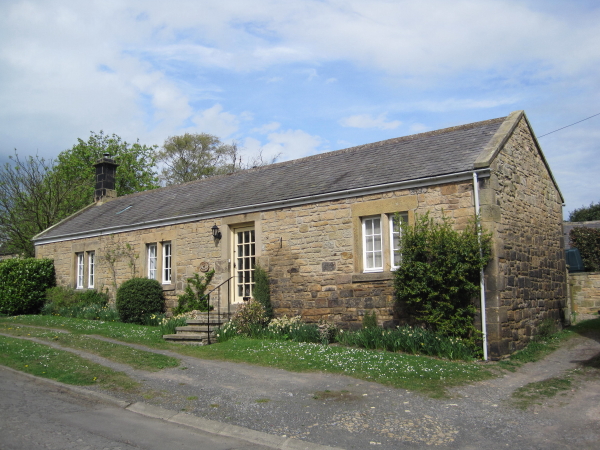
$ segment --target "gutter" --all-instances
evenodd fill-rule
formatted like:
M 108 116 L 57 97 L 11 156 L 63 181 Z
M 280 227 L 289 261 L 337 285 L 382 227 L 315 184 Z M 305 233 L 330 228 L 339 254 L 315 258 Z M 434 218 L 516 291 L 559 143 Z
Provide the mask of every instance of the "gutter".
M 483 267 L 480 271 L 480 295 L 481 303 L 480 307 L 481 311 L 481 318 L 483 341 L 483 360 L 488 361 L 487 329 L 486 308 L 485 284 L 484 271 Z M 477 172 L 474 171 L 472 175 L 473 177 L 474 192 L 475 210 L 478 222 L 480 211 L 479 196 L 478 177 Z M 480 228 L 478 231 L 478 238 L 480 245 L 480 256 L 482 256 L 482 252 L 480 240 L 481 234 Z

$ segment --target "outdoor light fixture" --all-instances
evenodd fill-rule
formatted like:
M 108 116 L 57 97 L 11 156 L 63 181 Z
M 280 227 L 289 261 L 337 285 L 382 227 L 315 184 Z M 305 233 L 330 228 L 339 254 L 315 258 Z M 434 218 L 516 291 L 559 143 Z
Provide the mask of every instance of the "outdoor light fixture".
M 216 224 L 210 229 L 212 230 L 212 234 L 214 238 L 220 240 L 222 237 L 222 235 L 217 225 Z

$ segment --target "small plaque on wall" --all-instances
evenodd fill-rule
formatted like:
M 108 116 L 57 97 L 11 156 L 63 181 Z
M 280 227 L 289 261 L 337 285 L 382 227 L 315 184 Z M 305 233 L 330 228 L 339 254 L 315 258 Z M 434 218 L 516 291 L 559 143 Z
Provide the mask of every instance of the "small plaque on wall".
M 207 262 L 201 262 L 199 266 L 199 270 L 202 272 L 208 272 L 209 270 L 209 263 Z

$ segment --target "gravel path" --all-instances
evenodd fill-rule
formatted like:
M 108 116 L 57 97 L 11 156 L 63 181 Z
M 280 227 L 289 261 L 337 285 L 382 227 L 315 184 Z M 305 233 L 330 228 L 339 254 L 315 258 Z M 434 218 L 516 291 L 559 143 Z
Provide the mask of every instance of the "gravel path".
M 529 383 L 561 375 L 600 353 L 600 342 L 590 338 L 576 337 L 542 361 L 526 364 L 515 372 L 490 380 L 453 389 L 451 399 L 430 399 L 421 395 L 343 376 L 320 373 L 298 373 L 238 363 L 204 360 L 136 345 L 124 344 L 136 348 L 175 357 L 181 361 L 181 366 L 152 373 L 131 368 L 82 351 L 67 349 L 96 362 L 124 372 L 144 385 L 142 392 L 137 394 L 116 393 L 112 395 L 128 402 L 143 402 L 162 407 L 281 436 L 285 436 L 348 449 L 361 449 L 373 446 L 386 449 L 435 447 L 452 449 L 507 448 L 534 449 L 600 449 L 600 378 L 580 377 L 576 389 L 526 411 L 515 408 L 510 401 L 510 395 L 517 388 Z M 94 335 L 98 339 L 122 343 Z

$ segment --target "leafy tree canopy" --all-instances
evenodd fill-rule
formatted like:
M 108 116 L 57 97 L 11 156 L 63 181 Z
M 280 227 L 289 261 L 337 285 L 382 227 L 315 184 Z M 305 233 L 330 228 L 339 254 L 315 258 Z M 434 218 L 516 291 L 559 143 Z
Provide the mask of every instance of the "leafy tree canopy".
M 156 163 L 155 146 L 141 145 L 138 141 L 131 145 L 115 134 L 108 136 L 101 131 L 97 133 L 92 132 L 87 142 L 79 138 L 77 144 L 70 149 L 62 152 L 58 155 L 54 175 L 63 180 L 77 179 L 79 183 L 76 194 L 74 193 L 72 213 L 84 207 L 93 201 L 95 185 L 95 170 L 94 163 L 107 152 L 119 164 L 116 180 L 116 192 L 120 196 L 151 189 L 159 187 L 158 175 L 155 168 Z
M 34 248 L 30 238 L 66 217 L 71 213 L 72 192 L 76 189 L 75 181 L 71 179 L 62 180 L 52 174 L 55 168 L 55 161 L 47 161 L 37 156 L 21 159 L 15 151 L 15 155 L 10 157 L 11 161 L 0 168 L 0 241 L 4 241 L 2 245 L 3 251 L 7 253 L 15 253 L 30 257 L 34 257 Z
M 34 247 L 31 241 L 32 237 L 91 203 L 93 199 L 95 186 L 95 169 L 93 165 L 104 153 L 109 153 L 119 164 L 116 189 L 119 196 L 158 187 L 158 178 L 155 168 L 155 147 L 150 147 L 136 143 L 130 145 L 114 134 L 110 136 L 92 132 L 87 142 L 79 139 L 77 144 L 59 154 L 56 160 L 46 160 L 37 156 L 33 157 L 20 158 L 16 151 L 11 161 L 0 168 L 0 241 L 5 252 L 34 256 Z
M 264 159 L 261 152 L 244 162 L 235 142 L 231 144 L 225 144 L 216 136 L 204 133 L 196 134 L 185 133 L 184 135 L 168 137 L 161 150 L 157 154 L 157 160 L 163 163 L 163 168 L 161 172 L 161 179 L 168 185 L 183 183 L 223 174 L 274 163 L 279 156 L 277 155 L 270 159 Z
M 204 178 L 231 171 L 231 165 L 236 146 L 223 144 L 218 137 L 206 133 L 194 134 L 186 133 L 180 136 L 171 136 L 165 142 L 162 148 L 157 154 L 158 160 L 164 164 L 161 176 L 167 185 L 183 183 Z
M 589 207 L 582 207 L 574 210 L 570 213 L 569 218 L 569 222 L 580 222 L 589 221 L 600 220 L 600 203 L 596 203 L 592 202 Z

